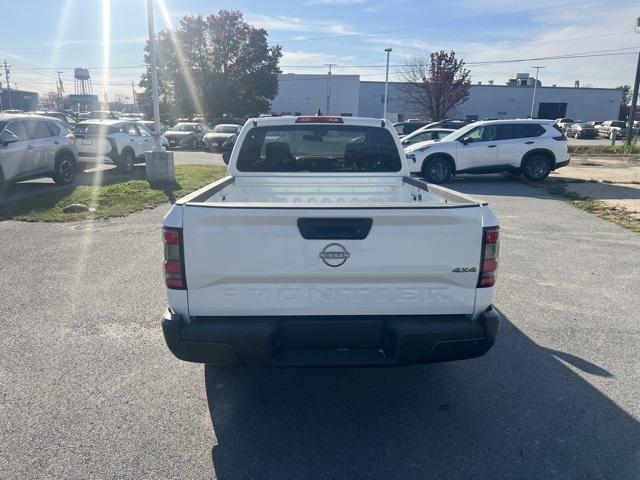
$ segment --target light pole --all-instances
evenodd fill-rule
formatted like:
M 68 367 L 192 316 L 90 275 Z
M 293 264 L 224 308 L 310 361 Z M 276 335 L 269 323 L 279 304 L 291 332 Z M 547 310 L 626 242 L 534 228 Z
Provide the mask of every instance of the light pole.
M 388 106 L 388 87 L 389 69 L 390 53 L 392 52 L 392 48 L 385 48 L 386 56 L 386 70 L 385 81 L 384 102 L 383 119 L 387 120 L 386 119 L 387 112 Z
M 329 67 L 327 82 L 326 108 L 325 115 L 329 115 L 330 102 L 331 94 L 331 82 L 332 68 L 333 66 L 337 66 L 337 64 L 326 64 L 324 65 Z
M 151 65 L 152 89 L 152 100 L 154 120 L 154 130 L 153 134 L 154 142 L 153 151 L 161 151 L 160 140 L 160 122 L 159 111 L 158 88 L 157 62 L 155 40 L 154 18 L 153 9 L 153 0 L 147 0 L 147 9 L 149 38 L 149 45 Z
M 547 67 L 543 66 L 533 66 L 530 68 L 535 68 L 536 70 L 536 74 L 533 93 L 532 100 L 530 116 L 533 120 L 533 116 L 535 103 L 536 92 L 538 82 L 539 70 Z
M 145 167 L 147 180 L 151 184 L 167 182 L 175 182 L 175 170 L 174 165 L 173 152 L 164 151 L 160 144 L 160 122 L 159 111 L 158 88 L 157 60 L 156 51 L 153 9 L 153 0 L 147 0 L 147 9 L 149 36 L 149 49 L 151 64 L 152 90 L 152 100 L 154 120 L 153 146 L 150 151 L 145 152 Z

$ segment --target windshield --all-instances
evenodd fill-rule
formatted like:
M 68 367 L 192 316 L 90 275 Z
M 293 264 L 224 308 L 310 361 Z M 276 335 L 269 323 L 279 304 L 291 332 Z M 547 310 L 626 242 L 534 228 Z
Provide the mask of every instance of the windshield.
M 222 125 L 218 125 L 213 129 L 212 133 L 237 133 L 238 129 L 238 127 L 234 126 Z
M 171 130 L 176 131 L 188 132 L 192 132 L 196 131 L 196 125 L 190 124 L 178 124 L 174 126 Z
M 248 172 L 395 172 L 400 170 L 402 166 L 398 149 L 392 136 L 385 128 L 377 127 L 301 125 L 258 127 L 251 130 L 242 144 L 237 163 L 238 170 Z

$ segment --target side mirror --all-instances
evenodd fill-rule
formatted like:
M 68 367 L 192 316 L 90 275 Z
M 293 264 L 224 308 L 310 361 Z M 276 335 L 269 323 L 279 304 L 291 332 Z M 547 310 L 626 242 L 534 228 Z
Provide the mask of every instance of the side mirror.
M 222 156 L 225 164 L 228 165 L 230 160 L 231 152 L 227 151 L 228 152 L 224 152 Z
M 416 158 L 415 154 L 411 153 L 407 153 L 406 155 L 406 159 L 409 160 L 410 160 L 414 163 L 416 163 Z
M 471 137 L 468 136 L 461 139 L 461 143 L 464 143 L 462 144 L 467 145 L 469 143 L 473 143 L 474 139 Z
M 21 140 L 11 132 L 4 130 L 0 136 L 0 143 L 4 146 L 6 146 L 12 143 L 15 143 Z

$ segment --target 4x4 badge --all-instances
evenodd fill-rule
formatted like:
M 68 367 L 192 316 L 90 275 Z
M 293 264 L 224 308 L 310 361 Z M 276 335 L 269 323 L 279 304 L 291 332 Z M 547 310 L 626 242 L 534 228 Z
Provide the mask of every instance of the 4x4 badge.
M 453 273 L 460 273 L 477 272 L 477 271 L 476 267 L 457 267 L 452 270 Z

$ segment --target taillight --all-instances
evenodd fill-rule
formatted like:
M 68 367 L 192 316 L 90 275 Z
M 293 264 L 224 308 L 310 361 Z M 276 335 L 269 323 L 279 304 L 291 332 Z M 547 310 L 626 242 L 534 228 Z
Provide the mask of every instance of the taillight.
M 164 259 L 164 273 L 166 287 L 172 289 L 186 289 L 186 281 L 184 265 L 184 261 L 182 237 L 182 229 L 167 227 L 163 227 Z
M 300 116 L 296 118 L 296 123 L 343 123 L 343 119 L 338 116 Z
M 552 140 L 561 141 L 567 141 L 567 139 L 566 135 L 562 134 L 564 135 L 552 137 L 554 139 Z
M 482 288 L 494 286 L 496 278 L 496 274 L 498 266 L 499 242 L 499 227 L 488 227 L 483 229 L 482 256 L 480 266 L 480 272 L 478 282 L 478 288 Z

